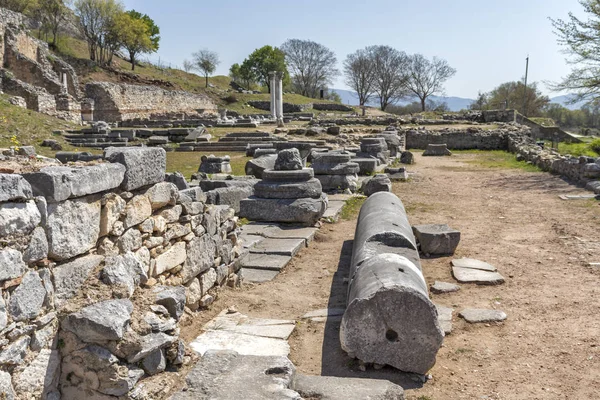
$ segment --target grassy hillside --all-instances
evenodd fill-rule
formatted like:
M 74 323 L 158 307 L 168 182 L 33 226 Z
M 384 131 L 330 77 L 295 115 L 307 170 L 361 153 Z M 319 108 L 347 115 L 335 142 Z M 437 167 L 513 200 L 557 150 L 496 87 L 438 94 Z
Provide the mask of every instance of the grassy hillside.
M 220 106 L 229 110 L 245 114 L 264 113 L 265 111 L 256 109 L 247 105 L 247 101 L 258 100 L 270 100 L 269 93 L 253 94 L 241 94 L 233 90 L 230 85 L 231 79 L 226 76 L 215 76 L 209 78 L 209 86 L 207 89 L 204 77 L 178 69 L 167 66 L 157 65 L 142 62 L 140 65 L 136 65 L 135 71 L 131 71 L 131 64 L 127 61 L 118 57 L 114 57 L 112 69 L 104 69 L 97 66 L 90 60 L 86 42 L 70 36 L 61 36 L 58 41 L 56 53 L 74 66 L 79 76 L 81 84 L 93 81 L 124 82 L 139 84 L 146 84 L 155 85 L 174 90 L 183 90 L 195 93 L 203 93 L 208 95 Z M 295 104 L 306 104 L 314 102 L 329 102 L 309 98 L 295 94 L 284 94 L 284 102 Z

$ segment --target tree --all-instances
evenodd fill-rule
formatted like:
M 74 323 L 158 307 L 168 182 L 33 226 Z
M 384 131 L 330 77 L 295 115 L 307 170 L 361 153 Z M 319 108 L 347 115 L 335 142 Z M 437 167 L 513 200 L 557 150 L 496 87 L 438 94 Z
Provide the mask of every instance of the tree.
M 345 83 L 357 93 L 359 104 L 363 109 L 363 116 L 365 113 L 364 105 L 365 106 L 373 94 L 375 81 L 375 70 L 371 52 L 367 49 L 362 49 L 350 54 L 349 54 L 344 62 L 344 67 Z
M 234 81 L 233 82 L 239 83 L 237 82 L 241 81 L 241 74 L 240 70 L 241 68 L 239 64 L 237 62 L 230 67 L 229 74 L 230 78 Z
M 569 12 L 569 19 L 565 21 L 560 19 L 551 19 L 559 44 L 565 47 L 565 52 L 572 57 L 566 61 L 575 67 L 561 82 L 550 85 L 552 89 L 558 91 L 574 91 L 578 94 L 572 99 L 572 103 L 585 99 L 592 99 L 600 94 L 600 0 L 580 0 L 579 2 L 583 7 L 584 11 L 590 16 L 585 22 Z
M 477 99 L 471 104 L 469 108 L 473 110 L 482 110 L 486 109 L 488 102 L 488 98 L 486 93 L 481 93 L 483 92 L 479 91 L 477 97 Z
M 488 103 L 492 109 L 514 109 L 525 115 L 525 106 L 527 116 L 540 116 L 546 106 L 551 100 L 539 91 L 535 82 L 529 85 L 526 90 L 523 82 L 506 82 L 493 89 L 488 95 Z
M 0 0 L 0 7 L 5 8 L 12 11 L 20 13 L 26 13 L 32 9 L 32 5 L 36 2 L 31 0 Z
M 123 11 L 123 5 L 117 0 L 75 0 L 74 7 L 75 14 L 79 19 L 79 24 L 88 44 L 90 59 L 102 65 L 110 62 L 113 53 L 118 47 L 118 38 L 115 34 L 115 27 L 116 19 Z
M 323 45 L 309 40 L 289 39 L 280 46 L 285 55 L 285 61 L 292 74 L 291 82 L 295 92 L 299 93 L 306 97 L 317 98 L 321 89 L 325 89 L 339 73 L 336 67 L 337 60 L 334 52 Z
M 63 23 L 67 21 L 70 11 L 68 7 L 71 1 L 67 0 L 39 0 L 36 13 L 42 25 L 39 31 L 51 32 L 53 37 L 51 47 L 56 47 L 58 32 Z
M 379 98 L 381 110 L 385 111 L 388 105 L 394 103 L 408 94 L 406 87 L 406 82 L 408 78 L 407 71 L 409 64 L 409 57 L 404 53 L 388 46 L 369 46 L 367 49 L 371 56 L 374 67 L 374 90 Z
M 183 61 L 183 67 L 184 71 L 188 73 L 194 69 L 194 65 L 193 62 L 190 61 L 186 59 L 186 60 Z
M 408 70 L 408 77 L 406 84 L 407 89 L 418 97 L 421 102 L 422 111 L 425 111 L 427 98 L 433 94 L 443 94 L 443 84 L 457 72 L 445 60 L 434 57 L 430 60 L 420 54 L 416 54 L 409 57 Z
M 246 88 L 246 89 L 250 90 L 257 79 L 255 74 L 250 65 L 246 63 L 243 63 L 240 67 L 239 72 L 241 81 L 243 82 Z
M 252 76 L 260 83 L 264 86 L 266 86 L 269 92 L 271 91 L 269 73 L 272 72 L 282 72 L 284 75 L 284 87 L 289 81 L 289 74 L 285 62 L 285 54 L 278 48 L 267 45 L 256 50 L 245 59 L 241 67 L 248 75 L 246 76 Z
M 216 52 L 205 49 L 195 52 L 192 56 L 195 69 L 201 72 L 205 77 L 206 83 L 206 87 L 208 87 L 208 78 L 216 69 L 220 62 L 218 55 Z
M 129 54 L 130 61 L 132 65 L 132 70 L 135 70 L 136 56 L 142 53 L 150 53 L 155 52 L 159 49 L 160 33 L 160 29 L 148 15 L 140 13 L 134 10 L 131 10 L 120 14 L 116 18 L 115 28 L 117 36 L 121 46 L 126 49 Z

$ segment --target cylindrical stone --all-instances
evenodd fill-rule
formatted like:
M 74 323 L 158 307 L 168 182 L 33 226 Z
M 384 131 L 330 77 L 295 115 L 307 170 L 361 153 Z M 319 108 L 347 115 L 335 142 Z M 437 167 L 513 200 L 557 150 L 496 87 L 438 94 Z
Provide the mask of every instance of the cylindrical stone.
M 436 309 L 429 299 L 427 286 L 421 271 L 415 239 L 403 205 L 398 197 L 388 192 L 378 192 L 368 198 L 361 209 L 357 223 L 351 264 L 347 307 L 341 324 L 340 338 L 343 349 L 365 362 L 390 365 L 403 371 L 424 374 L 434 365 L 437 352 L 441 346 L 444 334 L 438 322 Z

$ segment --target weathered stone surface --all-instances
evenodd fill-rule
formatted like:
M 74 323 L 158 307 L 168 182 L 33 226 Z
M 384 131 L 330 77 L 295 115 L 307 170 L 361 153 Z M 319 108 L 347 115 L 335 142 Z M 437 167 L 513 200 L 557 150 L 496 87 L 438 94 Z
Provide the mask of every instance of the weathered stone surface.
M 255 245 L 250 251 L 251 253 L 255 253 L 287 256 L 294 257 L 303 247 L 304 249 L 306 243 L 304 239 L 277 239 L 268 238 Z
M 202 290 L 203 295 L 207 293 L 209 289 L 210 289 L 215 286 L 215 285 L 217 278 L 217 273 L 214 267 L 209 269 L 202 274 L 198 276 L 201 284 Z
M 476 269 L 459 267 L 453 267 L 452 270 L 453 275 L 456 280 L 461 283 L 472 283 L 482 285 L 498 285 L 506 282 L 503 276 L 497 272 L 494 272 Z
M 174 331 L 177 327 L 177 321 L 172 318 L 163 318 L 159 316 L 153 312 L 147 312 L 144 317 L 144 321 L 150 326 L 153 332 L 161 332 Z M 165 308 L 165 312 L 168 316 L 168 312 Z
M 432 293 L 439 294 L 450 293 L 455 292 L 460 290 L 460 286 L 455 284 L 444 282 L 439 281 L 435 281 L 433 285 L 432 284 L 430 288 Z
M 306 198 L 296 199 L 264 199 L 253 197 L 240 201 L 240 216 L 254 221 L 291 222 L 296 222 L 308 225 L 312 225 L 320 219 L 327 207 L 326 195 L 322 195 L 319 199 Z
M 34 229 L 31 235 L 29 244 L 26 250 L 23 255 L 23 259 L 26 263 L 31 264 L 46 258 L 48 255 L 48 243 L 45 230 L 41 226 Z
M 25 393 L 36 398 L 44 398 L 47 393 L 57 388 L 59 378 L 60 358 L 59 350 L 52 350 L 46 349 L 41 351 L 33 361 L 21 373 L 17 374 L 14 380 L 14 386 L 17 393 Z
M 101 207 L 100 199 L 96 197 L 89 197 L 70 200 L 59 203 L 48 204 L 47 233 L 49 248 L 49 255 L 52 259 L 59 260 L 65 260 L 84 253 L 96 246 L 95 245 L 99 237 L 100 215 Z
M 25 235 L 30 233 L 41 221 L 41 215 L 34 201 L 28 201 L 24 203 L 6 203 L 0 204 L 0 237 L 4 237 L 12 235 Z
M 240 201 L 254 195 L 254 190 L 252 186 L 239 186 L 235 187 L 229 187 L 219 188 L 207 192 L 207 204 L 224 205 L 229 206 L 237 212 L 239 212 L 239 205 Z
M 126 202 L 120 196 L 114 193 L 110 193 L 104 197 L 102 201 L 103 205 L 101 210 L 100 227 L 99 235 L 102 237 L 108 235 L 112 229 L 115 222 L 119 220 L 121 213 L 125 210 Z
M 271 199 L 286 199 L 309 198 L 320 198 L 322 193 L 322 187 L 320 182 L 317 178 L 313 178 L 304 182 L 275 182 L 259 181 L 254 187 L 254 193 L 256 197 Z
M 21 252 L 17 250 L 9 248 L 5 248 L 0 251 L 0 281 L 8 280 L 20 277 L 27 271 L 27 266 L 24 262 Z
M 129 191 L 157 183 L 162 182 L 164 178 L 166 167 L 166 151 L 158 147 L 128 147 L 126 148 L 109 148 L 105 150 L 105 158 L 112 162 L 123 164 L 126 168 L 125 176 L 121 185 L 121 189 Z
M 194 311 L 198 308 L 198 304 L 201 299 L 203 295 L 201 283 L 198 278 L 193 278 L 190 282 L 186 284 L 186 305 Z
M 98 193 L 116 188 L 122 183 L 125 172 L 125 167 L 119 164 L 104 163 L 78 168 L 74 168 L 62 166 L 52 166 L 42 168 L 39 172 L 24 174 L 24 178 L 32 185 L 34 195 L 44 197 L 50 202 L 59 202 L 70 198 L 74 198 Z
M 310 376 L 298 374 L 294 378 L 292 388 L 304 398 L 313 398 L 321 400 L 362 400 L 366 399 L 373 400 L 404 400 L 404 391 L 402 387 L 386 380 L 337 377 L 325 376 Z
M 270 182 L 304 182 L 314 178 L 314 170 L 311 168 L 304 168 L 300 170 L 279 170 L 270 169 L 264 170 L 262 175 L 264 180 Z
M 214 266 L 214 261 L 216 254 L 216 247 L 214 242 L 209 235 L 204 235 L 193 239 L 186 245 L 186 259 L 181 272 L 181 276 L 184 283 L 188 282 L 196 276 Z
M 276 160 L 277 160 L 277 155 L 267 155 L 259 158 L 253 159 L 248 161 L 245 166 L 245 171 L 246 175 L 251 175 L 259 179 L 263 179 L 263 171 L 267 169 L 270 170 L 274 169 Z
M 243 268 L 240 271 L 242 276 L 242 280 L 246 282 L 259 283 L 263 283 L 271 281 L 279 275 L 280 271 L 258 269 L 248 268 Z
M 131 313 L 133 312 L 133 304 L 128 299 L 104 301 L 88 306 L 75 313 L 68 315 L 63 321 L 63 328 L 77 335 L 82 341 L 90 343 L 101 343 L 106 341 L 122 339 L 130 320 Z
M 128 202 L 125 211 L 125 217 L 123 221 L 123 225 L 125 229 L 127 229 L 141 223 L 145 220 L 152 215 L 152 207 L 150 201 L 147 196 L 143 195 L 136 196 Z
M 29 271 L 24 275 L 20 284 L 11 295 L 9 303 L 9 311 L 14 321 L 23 321 L 37 317 L 41 311 L 45 299 L 46 291 L 41 279 L 36 271 Z
M 190 189 L 181 190 L 180 192 L 180 196 L 184 195 L 188 197 L 193 201 L 202 202 L 206 202 L 206 196 L 202 189 L 199 187 L 188 188 Z
M 2 292 L 0 289 L 0 331 L 4 330 L 6 328 L 8 321 L 8 316 L 6 308 L 6 304 L 3 297 L 2 296 Z
M 153 275 L 157 276 L 176 267 L 177 266 L 183 264 L 186 260 L 187 256 L 186 251 L 186 242 L 179 242 L 174 245 L 168 250 L 156 258 L 156 262 Z
M 421 253 L 435 255 L 443 255 L 454 254 L 455 251 L 460 241 L 460 231 L 451 228 L 446 224 L 430 224 L 428 225 L 419 225 L 413 226 L 413 232 L 420 246 Z
M 321 183 L 323 191 L 342 191 L 348 189 L 353 192 L 356 192 L 358 189 L 358 179 L 356 175 L 316 175 L 316 177 Z
M 310 165 L 314 170 L 315 175 L 352 175 L 360 173 L 360 167 L 357 163 L 351 162 L 335 164 L 331 163 L 324 163 L 315 161 Z M 316 159 L 320 161 L 322 159 Z
M 295 328 L 296 324 L 294 320 L 285 320 L 273 319 L 255 318 L 236 312 L 228 312 L 228 310 L 224 310 L 202 328 L 206 331 L 221 331 L 233 332 L 241 334 L 269 338 L 279 339 L 283 341 L 288 340 Z M 246 354 L 243 349 L 239 352 Z
M 174 223 L 178 221 L 182 213 L 183 209 L 181 205 L 177 205 L 172 207 L 167 208 L 160 213 L 160 216 L 163 217 L 167 224 L 172 223 Z
M 126 287 L 130 298 L 140 283 L 145 283 L 148 279 L 146 270 L 142 262 L 133 253 L 129 252 L 123 255 L 106 257 L 105 266 L 102 272 L 102 279 L 106 284 Z
M 385 174 L 378 174 L 374 176 L 366 179 L 365 179 L 362 184 L 361 190 L 366 196 L 370 196 L 375 193 L 380 192 L 391 192 L 392 185 L 389 177 Z
M 4 365 L 13 366 L 21 364 L 23 362 L 27 352 L 30 341 L 30 336 L 23 336 L 12 343 L 6 346 L 0 353 L 0 365 Z
M 168 335 L 164 333 L 160 332 L 158 333 L 153 333 L 143 336 L 140 341 L 140 346 L 139 350 L 138 350 L 128 357 L 127 361 L 130 363 L 135 363 L 145 358 L 150 355 L 157 350 L 166 348 L 177 341 L 177 337 Z
M 125 253 L 131 251 L 135 251 L 139 249 L 143 244 L 142 235 L 138 229 L 134 227 L 127 230 L 117 241 L 117 245 L 121 253 Z
M 39 351 L 43 349 L 51 347 L 57 335 L 57 330 L 56 323 L 50 323 L 44 327 L 34 332 L 31 338 L 30 348 L 34 351 Z
M 32 199 L 33 195 L 31 186 L 20 174 L 8 174 L 0 173 L 0 202 L 17 201 Z
M 185 287 L 181 286 L 171 287 L 159 286 L 154 289 L 155 297 L 155 303 L 164 306 L 168 311 L 171 316 L 177 320 L 180 318 L 183 313 L 186 301 L 186 292 Z
M 435 304 L 438 314 L 438 320 L 446 336 L 452 332 L 452 315 L 454 310 L 451 308 L 442 306 Z
M 402 164 L 406 164 L 411 165 L 415 163 L 414 156 L 410 151 L 406 151 L 402 152 L 400 157 L 400 161 Z
M 423 156 L 450 156 L 453 154 L 447 149 L 447 144 L 428 144 L 427 148 L 423 154 Z
M 91 255 L 76 259 L 68 263 L 55 267 L 53 271 L 54 279 L 56 304 L 60 307 L 77 294 L 80 288 L 90 275 L 100 264 L 105 258 L 99 255 Z
M 164 350 L 158 349 L 153 352 L 143 359 L 142 364 L 143 369 L 148 375 L 152 376 L 164 371 L 166 367 L 166 360 Z
M 467 322 L 472 323 L 479 323 L 500 322 L 504 321 L 508 317 L 504 312 L 499 310 L 483 309 L 469 309 L 463 309 L 459 314 L 460 317 L 464 318 Z
M 301 170 L 303 167 L 303 162 L 302 158 L 298 149 L 293 148 L 286 149 L 280 150 L 275 161 L 274 170 Z
M 165 181 L 168 182 L 175 184 L 175 186 L 179 189 L 177 190 L 182 190 L 189 189 L 189 185 L 187 181 L 184 176 L 179 172 L 177 171 L 173 173 L 169 173 L 165 174 Z
M 171 400 L 190 400 L 202 398 L 219 399 L 272 400 L 290 399 L 301 400 L 300 394 L 288 389 L 295 375 L 295 366 L 285 357 L 266 357 L 242 355 L 232 351 L 210 351 L 205 353 L 201 360 L 186 377 L 186 389 L 175 394 Z M 223 382 L 228 382 L 224 386 Z
M 146 196 L 147 196 L 151 204 L 152 210 L 159 209 L 168 205 L 174 206 L 176 204 L 179 197 L 179 191 L 177 187 L 172 183 L 164 182 L 160 182 L 153 186 L 146 192 Z
M 457 267 L 471 269 L 475 269 L 485 271 L 493 272 L 497 272 L 497 268 L 490 264 L 479 260 L 468 258 L 463 258 L 459 259 L 452 259 L 452 266 Z
M 4 400 L 16 400 L 16 395 L 13 388 L 11 376 L 8 372 L 0 371 L 0 397 L 4 396 Z
M 313 152 L 313 157 L 312 164 L 336 165 L 339 164 L 350 163 L 352 155 L 350 153 L 334 152 L 321 153 Z
M 271 254 L 253 253 L 249 253 L 242 261 L 242 267 L 245 268 L 259 269 L 268 270 L 279 271 L 285 267 L 291 260 L 291 256 Z
M 220 156 L 209 155 L 211 156 L 201 156 L 201 163 L 199 167 L 198 172 L 202 172 L 208 174 L 220 174 L 218 173 L 228 174 L 232 172 L 230 161 L 230 157 L 228 156 L 218 157 Z

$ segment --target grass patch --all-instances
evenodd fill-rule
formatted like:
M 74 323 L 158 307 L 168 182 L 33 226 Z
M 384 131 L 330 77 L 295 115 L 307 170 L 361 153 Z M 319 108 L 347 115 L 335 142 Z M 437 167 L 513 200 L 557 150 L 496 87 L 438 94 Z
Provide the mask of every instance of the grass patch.
M 473 351 L 473 349 L 467 348 L 458 348 L 455 352 L 458 354 L 472 353 Z
M 556 124 L 554 120 L 550 118 L 536 117 L 529 117 L 528 119 L 536 123 L 545 127 L 552 127 L 556 126 Z
M 487 151 L 483 150 L 453 150 L 453 154 L 471 154 L 477 156 L 472 159 L 464 160 L 465 163 L 472 164 L 483 168 L 506 169 L 520 169 L 529 172 L 541 172 L 541 169 L 532 164 L 522 161 L 517 161 L 515 154 L 500 150 Z
M 252 159 L 252 157 L 246 157 L 245 153 L 223 152 L 214 152 L 210 153 L 200 152 L 167 152 L 167 163 L 166 172 L 174 172 L 178 171 L 184 175 L 186 179 L 190 179 L 191 175 L 197 172 L 200 165 L 202 156 L 212 154 L 219 156 L 229 155 L 231 159 L 230 163 L 233 171 L 233 175 L 245 175 L 245 165 L 248 160 Z
M 11 140 L 13 134 L 20 145 L 33 145 L 38 153 L 45 156 L 54 156 L 54 152 L 49 149 L 41 146 L 42 140 L 51 138 L 60 142 L 64 150 L 71 151 L 75 148 L 67 143 L 61 135 L 54 136 L 52 132 L 56 130 L 73 129 L 77 127 L 76 125 L 68 122 L 13 105 L 8 102 L 9 95 L 2 94 L 0 97 L 0 147 L 9 147 L 15 145 Z
M 350 220 L 355 219 L 359 212 L 362 206 L 366 200 L 366 197 L 352 197 L 345 203 L 340 213 L 340 217 L 345 220 Z
M 599 139 L 596 139 L 582 143 L 567 143 L 559 142 L 557 150 L 561 155 L 569 155 L 577 157 L 581 156 L 594 157 L 598 157 L 599 153 L 596 150 L 600 150 L 599 143 L 598 144 Z M 551 145 L 550 141 L 545 144 L 549 148 Z

